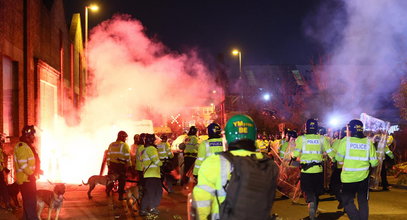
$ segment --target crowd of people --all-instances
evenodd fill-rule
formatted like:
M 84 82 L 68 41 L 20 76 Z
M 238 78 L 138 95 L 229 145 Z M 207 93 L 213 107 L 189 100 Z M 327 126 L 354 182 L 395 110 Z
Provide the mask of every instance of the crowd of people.
M 175 149 L 171 147 L 167 134 L 150 134 L 144 133 L 134 135 L 132 146 L 127 145 L 128 134 L 124 131 L 119 131 L 116 140 L 109 145 L 105 153 L 105 159 L 109 174 L 116 174 L 118 184 L 118 200 L 125 200 L 126 181 L 133 178 L 143 191 L 139 213 L 140 216 L 157 215 L 164 188 L 169 193 L 173 192 L 173 185 L 177 183 L 185 187 L 192 182 L 192 197 L 193 215 L 198 219 L 218 219 L 250 212 L 239 206 L 239 197 L 234 203 L 227 199 L 236 187 L 242 192 L 247 192 L 241 199 L 254 200 L 261 195 L 266 195 L 270 199 L 265 207 L 260 207 L 256 211 L 259 215 L 263 212 L 269 217 L 275 193 L 283 188 L 283 183 L 289 176 L 300 188 L 308 207 L 310 219 L 315 219 L 318 214 L 319 197 L 327 190 L 325 172 L 330 169 L 329 190 L 338 200 L 338 209 L 344 209 L 350 219 L 367 219 L 369 214 L 368 207 L 369 177 L 371 169 L 378 166 L 381 152 L 391 159 L 395 158 L 389 147 L 393 140 L 389 135 L 384 149 L 379 150 L 380 135 L 371 134 L 366 137 L 361 120 L 352 120 L 344 127 L 328 136 L 325 129 L 320 127 L 317 120 L 311 119 L 306 121 L 304 130 L 298 133 L 293 129 L 285 129 L 282 133 L 269 138 L 265 135 L 258 135 L 255 123 L 248 115 L 236 115 L 229 119 L 223 131 L 219 124 L 213 122 L 206 127 L 207 138 L 200 138 L 196 126 L 190 127 L 183 142 Z M 14 162 L 16 174 L 16 181 L 20 188 L 23 201 L 24 219 L 37 219 L 35 194 L 36 190 L 36 180 L 41 173 L 39 157 L 34 146 L 35 138 L 35 126 L 24 126 L 19 142 L 14 146 Z M 3 203 L 6 208 L 11 208 L 3 175 L 9 171 L 4 163 L 3 154 L 0 150 L 0 190 Z M 389 189 L 386 177 L 386 167 L 382 167 L 381 172 L 383 190 Z M 256 178 L 245 180 L 245 172 L 258 173 Z M 264 181 L 270 181 L 269 187 L 260 187 L 262 190 L 252 190 L 260 184 L 264 185 Z M 288 167 L 299 175 L 286 175 Z M 251 163 L 264 168 L 247 168 Z M 251 158 L 251 161 L 240 161 L 241 158 Z M 266 177 L 261 175 L 262 172 L 269 172 Z M 179 173 L 179 180 L 175 177 L 174 173 Z M 358 206 L 353 203 L 357 196 Z M 1 146 L 5 143 L 2 137 Z M 233 175 L 239 175 L 239 180 Z M 235 174 L 247 169 L 243 173 Z M 332 165 L 327 168 L 327 163 Z

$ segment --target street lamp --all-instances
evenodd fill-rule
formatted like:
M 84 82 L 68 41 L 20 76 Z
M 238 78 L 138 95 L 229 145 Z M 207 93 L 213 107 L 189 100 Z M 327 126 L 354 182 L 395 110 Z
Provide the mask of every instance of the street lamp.
M 241 51 L 240 51 L 236 49 L 235 48 L 232 52 L 232 53 L 234 56 L 238 56 L 239 58 L 239 75 L 241 76 L 239 76 L 241 79 L 242 75 L 242 56 Z
M 90 9 L 92 11 L 98 11 L 99 7 L 97 5 L 93 4 L 90 5 L 85 7 L 85 50 L 87 50 L 88 34 L 88 10 Z
M 89 79 L 88 72 L 88 52 L 88 13 L 89 9 L 92 11 L 98 11 L 99 7 L 97 5 L 93 4 L 90 5 L 86 6 L 85 7 L 85 53 L 86 65 L 84 65 L 85 67 L 85 81 L 87 84 L 88 77 Z

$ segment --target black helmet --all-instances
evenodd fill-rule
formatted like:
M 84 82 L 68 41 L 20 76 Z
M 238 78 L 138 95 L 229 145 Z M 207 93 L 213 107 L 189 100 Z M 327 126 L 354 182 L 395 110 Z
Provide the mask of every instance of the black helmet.
M 297 132 L 295 130 L 291 130 L 289 131 L 288 132 L 288 137 L 297 138 L 298 136 Z
M 347 136 L 347 129 L 348 128 L 344 127 L 340 130 L 340 138 L 343 138 Z
M 314 119 L 308 119 L 306 123 L 306 133 L 309 134 L 317 134 L 318 130 L 318 122 Z
M 159 137 L 162 139 L 162 142 L 166 142 L 168 138 L 167 135 L 163 134 Z
M 128 136 L 126 132 L 124 131 L 119 131 L 117 136 L 117 140 L 125 141 Z
M 321 135 L 325 135 L 327 132 L 326 128 L 324 127 L 319 127 L 319 129 L 318 133 Z
M 154 141 L 155 143 L 155 139 L 156 139 L 154 134 L 146 134 L 145 141 L 145 147 L 150 146 L 155 146 Z
M 214 138 L 220 138 L 221 136 L 221 128 L 219 124 L 215 123 L 210 123 L 212 124 L 208 125 L 207 130 L 208 128 L 208 133 L 209 139 Z
M 350 132 L 352 137 L 364 138 L 363 131 L 363 124 L 360 120 L 354 119 L 356 120 L 351 120 L 348 125 L 349 127 Z
M 34 125 L 26 125 L 22 130 L 22 136 L 35 135 L 36 131 L 34 127 Z
M 197 133 L 197 128 L 195 126 L 191 126 L 188 133 L 188 137 L 190 135 L 196 135 Z
M 144 145 L 145 143 L 145 141 L 146 133 L 141 133 L 139 139 L 138 143 L 136 144 L 140 145 Z

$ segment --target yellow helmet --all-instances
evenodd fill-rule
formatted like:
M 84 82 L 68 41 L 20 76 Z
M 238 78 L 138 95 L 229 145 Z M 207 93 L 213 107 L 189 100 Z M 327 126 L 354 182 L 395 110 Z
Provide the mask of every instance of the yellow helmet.
M 389 135 L 387 139 L 387 145 L 391 145 L 393 143 L 394 139 L 392 135 Z

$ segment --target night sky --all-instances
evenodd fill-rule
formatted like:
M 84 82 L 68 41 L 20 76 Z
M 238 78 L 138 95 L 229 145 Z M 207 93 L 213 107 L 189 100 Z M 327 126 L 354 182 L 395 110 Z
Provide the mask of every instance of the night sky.
M 94 2 L 100 6 L 100 10 L 96 13 L 90 12 L 89 21 L 90 28 L 118 13 L 130 14 L 134 18 L 140 20 L 145 27 L 149 36 L 156 38 L 173 50 L 181 52 L 194 47 L 204 59 L 213 58 L 220 54 L 229 55 L 232 48 L 240 48 L 243 55 L 243 61 L 246 65 L 255 64 L 310 64 L 312 60 L 316 60 L 323 52 L 320 46 L 317 42 L 306 36 L 304 29 L 305 21 L 316 12 L 322 0 L 257 0 L 253 1 L 229 0 L 129 0 L 109 0 L 99 1 L 65 0 L 65 14 L 69 23 L 73 13 L 79 13 L 83 15 L 85 5 Z

